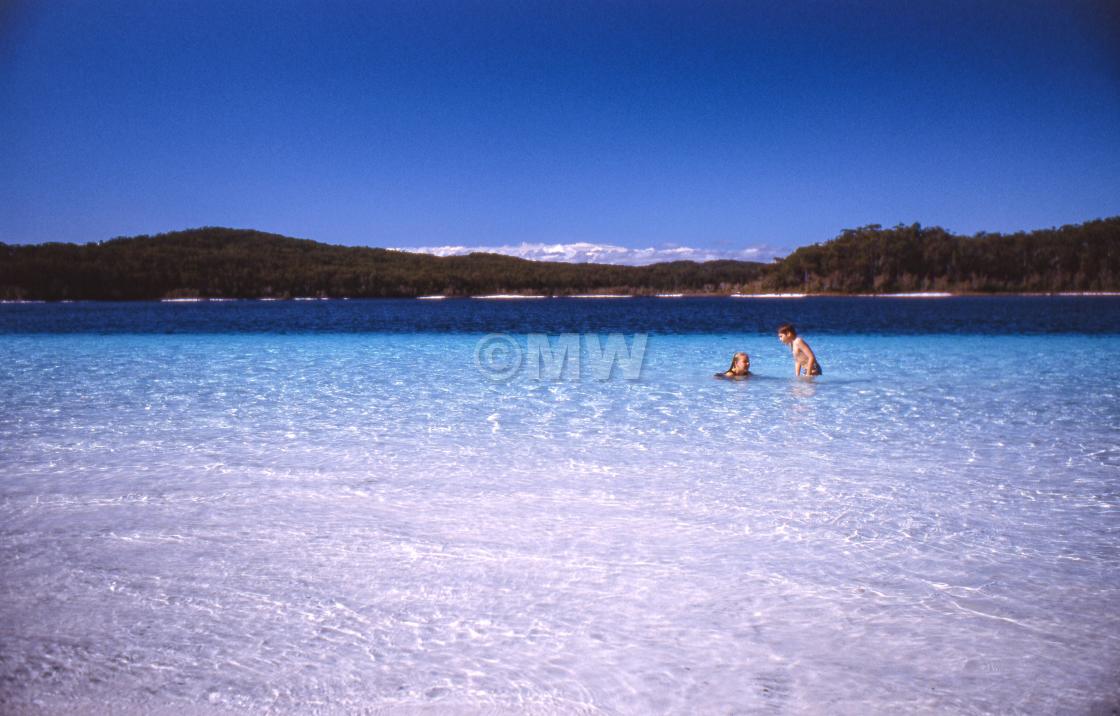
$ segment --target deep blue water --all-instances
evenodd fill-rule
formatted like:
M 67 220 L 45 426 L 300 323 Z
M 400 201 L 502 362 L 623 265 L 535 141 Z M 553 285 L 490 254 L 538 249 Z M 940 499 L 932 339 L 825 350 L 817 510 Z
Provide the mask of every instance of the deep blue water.
M 1120 333 L 1120 297 L 992 297 L 927 298 L 808 297 L 801 299 L 639 298 L 606 300 L 554 299 L 515 301 L 464 299 L 433 301 L 381 299 L 377 300 L 186 302 L 8 304 L 0 306 L 0 333 L 337 333 L 376 332 L 380 333 L 607 332 L 676 334 L 769 333 L 781 322 L 793 322 L 805 333 L 858 334 L 910 334 L 933 333 L 982 334 Z

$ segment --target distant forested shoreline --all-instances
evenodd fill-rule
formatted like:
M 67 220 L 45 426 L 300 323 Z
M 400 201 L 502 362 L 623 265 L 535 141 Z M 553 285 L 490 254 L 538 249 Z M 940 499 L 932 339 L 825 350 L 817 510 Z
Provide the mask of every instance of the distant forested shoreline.
M 801 248 L 769 264 L 727 260 L 703 262 L 680 261 L 641 266 L 541 262 L 488 253 L 442 257 L 376 248 L 338 246 L 249 230 L 211 227 L 81 244 L 0 245 L 0 300 L 146 300 L 171 298 L 413 297 L 424 295 L 466 296 L 497 293 L 565 295 L 597 293 L 648 295 L 660 293 L 711 294 L 789 292 L 833 294 L 941 291 L 965 293 L 1007 293 L 1120 290 L 1120 216 L 1056 228 L 1009 234 L 955 235 L 938 227 L 873 225 L 844 231 L 831 241 Z

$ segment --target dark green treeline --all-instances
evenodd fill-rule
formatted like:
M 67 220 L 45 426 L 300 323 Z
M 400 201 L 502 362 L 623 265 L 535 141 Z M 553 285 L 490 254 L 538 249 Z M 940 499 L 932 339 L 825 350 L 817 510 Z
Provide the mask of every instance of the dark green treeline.
M 430 294 L 541 293 L 558 295 L 599 292 L 645 294 L 670 292 L 709 293 L 785 291 L 840 293 L 928 291 L 990 292 L 1120 291 L 1120 216 L 1059 228 L 1004 235 L 956 236 L 940 228 L 871 226 L 844 231 L 830 242 L 804 247 L 770 264 L 737 261 L 673 262 L 641 267 L 539 262 L 492 254 L 442 257 L 372 248 L 344 247 L 247 230 L 208 228 L 83 244 L 0 245 L 0 299 L 127 300 L 178 297 L 408 297 Z

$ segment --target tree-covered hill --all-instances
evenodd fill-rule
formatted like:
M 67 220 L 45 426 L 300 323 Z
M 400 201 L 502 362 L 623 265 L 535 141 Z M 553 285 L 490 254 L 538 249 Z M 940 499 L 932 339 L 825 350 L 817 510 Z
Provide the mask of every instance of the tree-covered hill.
M 988 292 L 1112 291 L 1120 289 L 1120 216 L 1069 226 L 1003 235 L 982 233 L 972 237 L 954 235 L 938 227 L 924 228 L 917 224 L 884 229 L 876 225 L 845 231 L 827 243 L 800 248 L 768 270 L 762 284 L 768 289 L 847 293 L 931 291 Z
M 963 292 L 1120 291 L 1120 216 L 1072 226 L 1005 235 L 956 236 L 940 228 L 871 226 L 845 231 L 830 242 L 804 247 L 771 264 L 735 261 L 673 262 L 640 267 L 532 261 L 494 254 L 442 257 L 373 248 L 337 246 L 249 230 L 206 228 L 85 244 L 0 245 L 0 299 L 151 299 L 173 297 L 407 297 L 429 294 L 544 293 L 557 295 L 600 292 L 643 294 L 666 292 L 707 293 L 778 291 L 853 293 L 943 290 Z
M 429 294 L 468 295 L 505 292 L 562 294 L 610 291 L 640 293 L 671 291 L 690 292 L 732 291 L 760 278 L 763 264 L 733 261 L 664 263 L 646 267 L 540 262 L 493 254 L 442 257 L 374 248 L 337 246 L 248 230 L 205 228 L 157 235 L 122 238 L 82 245 L 58 243 L 20 246 L 0 244 L 0 299 L 149 299 L 171 297 L 294 297 L 298 296 L 405 297 Z

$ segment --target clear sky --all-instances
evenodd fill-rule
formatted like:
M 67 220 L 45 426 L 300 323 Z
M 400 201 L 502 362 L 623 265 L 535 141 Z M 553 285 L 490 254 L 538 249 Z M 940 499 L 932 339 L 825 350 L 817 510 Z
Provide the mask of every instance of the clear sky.
M 402 247 L 586 242 L 631 247 L 687 246 L 728 253 L 761 245 L 781 251 L 830 238 L 848 226 L 921 222 L 962 233 L 1032 229 L 1120 214 L 1120 16 L 1114 2 L 841 2 L 540 2 L 315 2 L 185 0 L 1 2 L 0 7 L 0 242 L 83 241 L 209 225 L 254 228 L 335 243 Z

